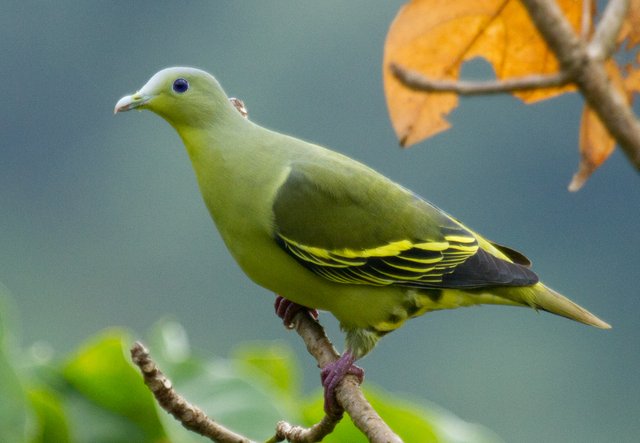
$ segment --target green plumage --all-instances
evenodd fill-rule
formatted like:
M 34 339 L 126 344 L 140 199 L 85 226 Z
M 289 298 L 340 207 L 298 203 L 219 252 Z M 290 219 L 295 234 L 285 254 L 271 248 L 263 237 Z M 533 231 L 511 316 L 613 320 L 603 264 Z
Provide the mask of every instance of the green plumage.
M 419 197 L 369 168 L 342 155 L 307 142 L 267 130 L 242 117 L 231 104 L 215 79 L 205 72 L 190 68 L 169 68 L 158 73 L 136 94 L 120 99 L 115 112 L 145 107 L 166 119 L 179 133 L 191 158 L 204 200 L 228 249 L 248 276 L 258 284 L 300 305 L 331 311 L 347 333 L 347 347 L 357 359 L 369 352 L 381 336 L 402 325 L 404 321 L 429 311 L 479 304 L 519 305 L 541 309 L 601 328 L 610 326 L 539 282 L 523 255 L 511 249 L 491 243 Z M 177 79 L 184 79 L 188 86 L 184 91 L 176 89 Z

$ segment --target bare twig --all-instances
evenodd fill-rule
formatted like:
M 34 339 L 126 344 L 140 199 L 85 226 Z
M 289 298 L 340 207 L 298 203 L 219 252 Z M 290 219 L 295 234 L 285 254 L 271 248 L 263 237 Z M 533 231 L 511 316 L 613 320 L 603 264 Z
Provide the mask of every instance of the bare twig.
M 567 73 L 578 87 L 588 104 L 596 113 L 607 129 L 616 140 L 630 162 L 636 169 L 640 170 L 640 126 L 626 100 L 610 83 L 602 60 L 596 59 L 590 55 L 586 45 L 581 39 L 576 36 L 571 26 L 554 0 L 521 0 L 534 23 L 549 47 L 554 53 L 560 64 L 562 70 Z M 608 34 L 603 31 L 604 36 Z
M 588 50 L 591 57 L 597 60 L 605 60 L 611 56 L 616 48 L 616 40 L 628 11 L 629 10 L 630 0 L 610 0 L 608 3 L 598 24 L 593 38 L 588 46 Z
M 339 418 L 331 417 L 325 415 L 321 421 L 309 428 L 305 428 L 297 426 L 293 426 L 286 422 L 282 421 L 278 422 L 276 429 L 276 434 L 274 438 L 267 443 L 283 441 L 285 439 L 291 442 L 302 443 L 306 443 L 319 442 L 326 436 L 332 432 L 339 421 Z
M 186 428 L 219 443 L 253 443 L 252 441 L 223 427 L 212 420 L 199 408 L 189 403 L 173 389 L 171 381 L 162 373 L 150 356 L 148 351 L 140 342 L 136 342 L 131 349 L 132 360 L 139 368 L 146 384 L 160 405 L 180 422 Z
M 569 76 L 564 73 L 534 75 L 523 77 L 503 80 L 481 81 L 465 81 L 437 80 L 426 77 L 419 73 L 408 70 L 394 63 L 389 66 L 392 72 L 403 84 L 415 90 L 430 92 L 453 92 L 460 95 L 481 95 L 505 93 L 538 89 L 552 87 L 556 87 L 566 85 L 570 80 Z
M 590 35 L 592 19 L 592 14 L 593 0 L 583 0 L 582 5 L 581 23 L 580 30 L 580 38 L 586 41 Z

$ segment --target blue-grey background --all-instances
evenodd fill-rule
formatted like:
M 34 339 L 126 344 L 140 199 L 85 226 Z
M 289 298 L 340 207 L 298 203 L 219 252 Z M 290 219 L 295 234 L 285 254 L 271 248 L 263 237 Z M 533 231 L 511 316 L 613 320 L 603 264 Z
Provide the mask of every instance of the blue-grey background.
M 9 288 L 21 314 L 22 344 L 46 340 L 61 357 L 99 329 L 122 324 L 143 333 L 159 318 L 169 314 L 185 324 L 193 344 L 206 354 L 225 355 L 236 343 L 257 339 L 287 340 L 299 352 L 308 390 L 317 385 L 318 374 L 295 334 L 287 333 L 272 313 L 273 295 L 249 282 L 228 255 L 202 203 L 186 153 L 171 127 L 150 113 L 111 114 L 116 100 L 142 86 L 155 71 L 171 65 L 193 65 L 214 72 L 229 94 L 243 98 L 256 123 L 337 149 L 370 165 L 422 195 L 488 237 L 527 252 L 544 280 L 613 324 L 614 329 L 606 332 L 524 309 L 485 307 L 435 313 L 416 320 L 386 338 L 364 362 L 368 382 L 440 404 L 466 419 L 487 425 L 509 442 L 636 442 L 640 433 L 640 328 L 639 257 L 640 180 L 621 154 L 617 152 L 577 195 L 565 191 L 577 163 L 577 133 L 582 100 L 575 94 L 528 107 L 509 97 L 465 99 L 452 116 L 454 128 L 409 150 L 399 150 L 388 119 L 381 83 L 382 48 L 388 26 L 402 2 L 336 1 L 313 2 L 256 0 L 240 2 L 76 2 L 4 2 L 0 19 L 0 125 L 0 281 Z M 337 345 L 343 340 L 330 314 L 321 315 Z M 467 75 L 491 74 L 484 63 L 474 63 Z

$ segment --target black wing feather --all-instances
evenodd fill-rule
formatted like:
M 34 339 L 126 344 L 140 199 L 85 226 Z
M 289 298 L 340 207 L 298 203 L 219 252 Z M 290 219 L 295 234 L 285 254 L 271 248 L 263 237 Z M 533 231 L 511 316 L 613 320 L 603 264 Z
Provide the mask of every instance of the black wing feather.
M 477 288 L 489 286 L 528 286 L 537 283 L 539 279 L 537 275 L 527 267 L 523 265 L 506 261 L 496 257 L 480 248 L 476 253 L 459 266 L 451 273 L 443 276 L 442 287 L 453 288 Z

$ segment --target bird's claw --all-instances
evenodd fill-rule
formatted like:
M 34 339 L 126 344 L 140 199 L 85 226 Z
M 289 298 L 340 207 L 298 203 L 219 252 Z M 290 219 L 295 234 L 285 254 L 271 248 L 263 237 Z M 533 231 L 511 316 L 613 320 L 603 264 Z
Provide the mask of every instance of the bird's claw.
M 318 311 L 298 304 L 278 295 L 276 298 L 274 306 L 277 316 L 281 318 L 286 328 L 293 329 L 295 325 L 294 320 L 295 317 L 299 312 L 304 311 L 308 312 L 311 317 L 316 320 L 318 319 Z
M 342 414 L 343 409 L 337 401 L 335 394 L 335 390 L 339 384 L 346 375 L 354 375 L 360 384 L 364 381 L 364 370 L 353 364 L 355 360 L 352 354 L 347 350 L 339 359 L 325 366 L 321 371 L 321 381 L 324 388 L 324 405 L 325 413 L 330 416 L 338 416 Z

